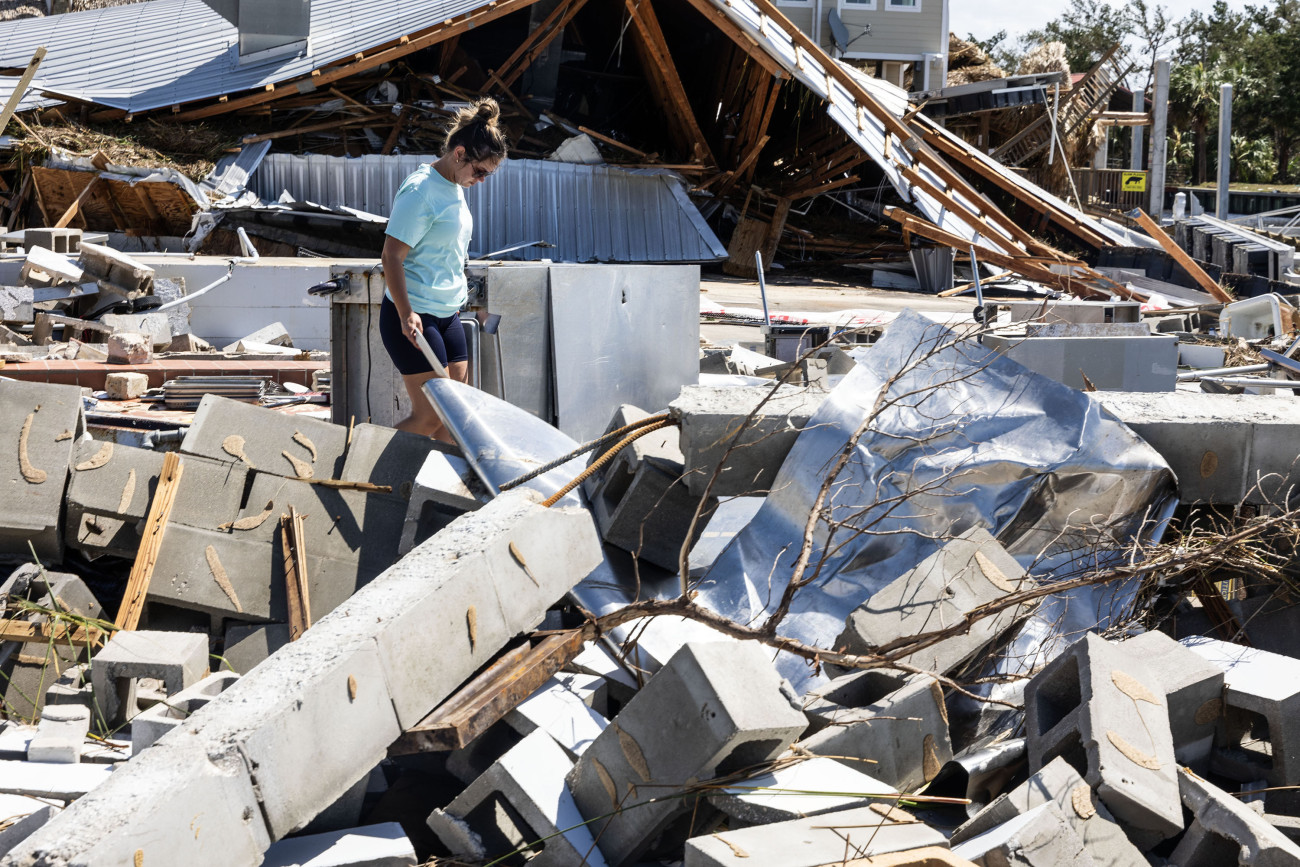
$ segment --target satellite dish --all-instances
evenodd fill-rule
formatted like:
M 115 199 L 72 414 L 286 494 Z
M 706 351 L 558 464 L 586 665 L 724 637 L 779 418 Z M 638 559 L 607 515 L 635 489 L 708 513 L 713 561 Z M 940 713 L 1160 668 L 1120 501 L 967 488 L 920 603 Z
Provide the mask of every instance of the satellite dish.
M 851 40 L 850 39 L 848 30 L 841 19 L 837 10 L 833 8 L 828 12 L 828 20 L 833 40 L 837 49 L 842 53 L 846 51 Z

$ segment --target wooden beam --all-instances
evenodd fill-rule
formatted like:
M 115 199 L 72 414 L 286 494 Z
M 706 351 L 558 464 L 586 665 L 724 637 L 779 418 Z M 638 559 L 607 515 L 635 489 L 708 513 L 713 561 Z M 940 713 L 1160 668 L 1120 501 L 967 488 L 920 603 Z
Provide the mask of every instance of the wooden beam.
M 90 198 L 102 183 L 102 178 L 96 174 L 81 191 L 75 199 L 53 225 L 53 228 L 65 228 L 75 219 L 86 200 Z
M 284 129 L 268 133 L 246 136 L 241 139 L 241 144 L 245 145 L 287 137 L 298 134 L 331 130 L 357 126 L 385 126 L 393 123 L 397 120 L 379 114 L 366 117 L 343 120 L 336 119 L 294 128 Z
M 285 575 L 290 641 L 296 641 L 311 625 L 311 619 L 305 536 L 303 529 L 303 516 L 297 512 L 294 506 L 290 505 L 289 514 L 281 516 L 281 537 Z
M 786 78 L 786 72 L 756 41 L 729 19 L 724 11 L 709 0 L 687 0 L 691 5 L 737 45 L 752 60 L 776 78 Z
M 1136 217 L 1139 226 L 1151 236 L 1196 282 L 1204 290 L 1220 303 L 1232 303 L 1235 299 L 1208 275 L 1193 258 L 1189 255 L 1147 214 L 1139 208 Z
M 719 189 L 718 193 L 719 197 L 726 195 L 738 182 L 740 177 L 757 159 L 759 155 L 770 139 L 769 135 L 764 135 L 755 144 L 736 168 L 731 177 L 727 179 Z
M 0 113 L 0 134 L 4 131 L 30 85 L 40 64 L 46 55 L 46 48 L 42 46 L 37 48 L 20 78 L 14 87 L 3 109 Z
M 403 130 L 410 115 L 410 106 L 404 104 L 401 109 L 394 125 L 380 152 L 383 156 L 391 155 L 397 144 Z
M 554 39 L 561 35 L 564 28 L 585 4 L 587 0 L 570 0 L 570 2 L 557 5 L 538 25 L 505 61 L 494 71 L 500 78 L 503 87 L 509 89 Z
M 629 152 L 643 160 L 649 160 L 649 155 L 642 151 L 584 126 L 578 126 L 577 129 L 581 132 L 607 144 L 624 150 Z
M 79 647 L 94 646 L 100 643 L 109 632 L 93 627 L 85 627 L 64 622 L 50 623 L 38 623 L 21 620 L 0 620 L 0 641 L 14 641 L 26 643 L 48 643 L 52 642 Z
M 137 626 L 144 607 L 145 599 L 183 469 L 179 453 L 167 452 L 146 520 L 139 548 L 129 576 L 125 594 L 115 622 L 119 630 L 134 630 Z
M 413 726 L 388 750 L 390 755 L 461 749 L 524 700 L 582 650 L 582 630 L 578 629 L 548 635 L 529 648 L 508 653 L 462 687 L 425 718 Z
M 636 42 L 644 70 L 671 128 L 677 129 L 680 139 L 679 144 L 685 153 L 698 154 L 707 164 L 716 164 L 716 160 L 701 129 L 672 57 L 650 0 L 625 0 L 625 6 L 631 18 L 637 37 Z

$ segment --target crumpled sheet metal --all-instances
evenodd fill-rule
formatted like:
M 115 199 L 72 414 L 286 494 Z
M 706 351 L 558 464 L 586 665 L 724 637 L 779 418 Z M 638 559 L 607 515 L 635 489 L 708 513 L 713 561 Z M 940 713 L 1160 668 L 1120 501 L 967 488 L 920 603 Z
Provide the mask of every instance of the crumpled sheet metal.
M 833 391 L 795 442 L 762 509 L 714 563 L 698 585 L 700 603 L 739 622 L 758 625 L 776 609 L 799 554 L 804 527 L 823 480 L 856 431 L 879 406 L 834 485 L 814 533 L 807 585 L 799 590 L 778 632 L 829 649 L 852 609 L 936 550 L 942 538 L 984 525 L 1034 577 L 1059 581 L 1120 555 L 1131 540 L 1157 541 L 1177 501 L 1173 473 L 1151 447 L 1083 394 L 1038 374 L 908 310 Z M 999 666 L 1005 671 L 1024 671 L 1054 655 L 1053 639 L 1107 624 L 1131 605 L 1134 585 L 1089 587 L 1045 600 L 1021 629 Z M 777 667 L 802 691 L 821 679 L 803 660 L 781 653 Z

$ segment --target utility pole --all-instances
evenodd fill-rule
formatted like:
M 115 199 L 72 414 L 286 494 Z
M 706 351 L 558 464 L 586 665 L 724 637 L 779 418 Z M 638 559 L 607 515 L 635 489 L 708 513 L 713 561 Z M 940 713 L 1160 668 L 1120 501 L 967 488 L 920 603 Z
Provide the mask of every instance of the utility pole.
M 1155 87 L 1152 106 L 1153 114 L 1150 169 L 1149 212 L 1159 221 L 1164 209 L 1164 191 L 1166 171 L 1167 146 L 1166 135 L 1170 70 L 1170 61 L 1166 58 L 1161 58 L 1156 61 Z

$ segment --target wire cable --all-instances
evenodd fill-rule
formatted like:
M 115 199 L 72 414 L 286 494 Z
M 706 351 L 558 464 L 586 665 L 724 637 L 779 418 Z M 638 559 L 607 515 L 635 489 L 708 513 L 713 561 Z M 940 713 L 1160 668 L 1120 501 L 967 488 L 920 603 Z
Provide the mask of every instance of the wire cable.
M 583 454 L 594 450 L 605 443 L 624 435 L 629 432 L 645 426 L 669 419 L 668 412 L 643 419 L 604 434 L 600 437 L 579 446 L 572 451 L 524 475 L 500 485 L 498 490 L 502 492 L 509 490 L 548 472 Z
M 554 494 L 543 501 L 541 505 L 549 508 L 592 475 L 597 472 L 613 459 L 621 450 L 640 437 L 660 428 L 674 424 L 672 420 L 664 418 L 629 434 L 587 467 L 576 477 Z

